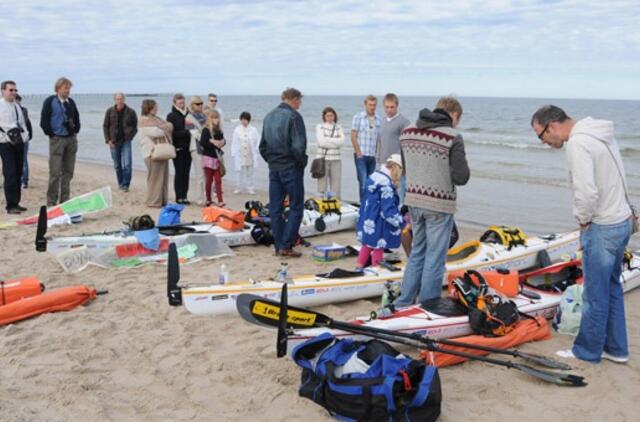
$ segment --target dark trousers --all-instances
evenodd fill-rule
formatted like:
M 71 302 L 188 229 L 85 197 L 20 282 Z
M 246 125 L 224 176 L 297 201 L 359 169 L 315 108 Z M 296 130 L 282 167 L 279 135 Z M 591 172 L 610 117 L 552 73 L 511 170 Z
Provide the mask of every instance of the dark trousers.
M 269 172 L 269 211 L 271 219 L 271 228 L 275 243 L 275 247 L 276 251 L 290 249 L 294 246 L 295 242 L 303 216 L 304 206 L 304 168 L 291 168 L 291 169 L 276 171 L 273 170 Z M 283 201 L 288 194 L 289 198 L 289 213 L 285 222 L 284 211 Z
M 174 184 L 175 196 L 176 200 L 186 200 L 188 195 L 189 183 L 189 178 L 192 158 L 189 150 L 185 148 L 186 149 L 180 149 L 176 151 L 176 157 L 173 161 L 175 171 Z
M 4 184 L 3 184 L 7 210 L 14 208 L 19 205 L 21 198 L 21 188 L 20 184 L 22 173 L 24 154 L 24 147 L 22 144 L 14 145 L 7 143 L 0 143 L 0 154 L 2 162 Z

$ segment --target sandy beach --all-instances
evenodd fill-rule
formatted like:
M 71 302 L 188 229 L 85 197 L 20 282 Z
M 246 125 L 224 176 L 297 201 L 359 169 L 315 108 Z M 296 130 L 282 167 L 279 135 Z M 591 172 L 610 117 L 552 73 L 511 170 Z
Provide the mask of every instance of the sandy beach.
M 38 254 L 34 248 L 35 227 L 21 227 L 0 231 L 2 241 L 0 279 L 7 279 L 35 275 L 50 289 L 81 283 L 110 291 L 89 305 L 67 313 L 49 314 L 0 328 L 0 419 L 4 421 L 183 421 L 331 421 L 326 411 L 298 394 L 300 370 L 291 360 L 275 358 L 275 332 L 247 324 L 235 315 L 219 317 L 198 317 L 168 305 L 166 297 L 166 267 L 158 265 L 129 270 L 90 268 L 78 274 L 66 274 L 50 254 Z M 633 291 L 625 297 L 631 359 L 625 366 L 605 361 L 598 365 L 575 361 L 575 372 L 585 376 L 589 385 L 583 388 L 562 388 L 537 381 L 520 372 L 477 362 L 468 363 L 440 370 L 443 390 L 442 421 L 483 420 L 554 421 L 638 421 L 640 398 L 640 291 Z M 118 191 L 113 170 L 109 167 L 78 162 L 71 193 L 80 194 L 108 184 L 113 188 L 113 208 L 87 217 L 81 225 L 52 228 L 50 234 L 66 235 L 117 228 L 128 217 L 149 213 L 156 219 L 159 210 L 144 207 L 145 172 L 135 172 L 129 194 Z M 213 282 L 222 261 L 229 267 L 231 281 L 275 275 L 280 262 L 271 249 L 260 246 L 235 248 L 236 257 L 200 262 L 181 267 L 182 280 L 191 284 Z M 30 188 L 23 191 L 23 203 L 33 215 L 45 200 L 48 167 L 46 157 L 30 156 L 31 172 Z M 302 258 L 289 261 L 292 276 L 322 271 L 335 266 L 354 268 L 355 258 L 328 264 L 313 262 L 306 247 Z M 319 308 L 323 312 L 342 319 L 361 315 L 378 306 L 377 300 L 363 300 L 356 302 Z M 557 350 L 570 347 L 573 338 L 554 333 L 552 340 L 522 346 L 522 350 L 551 355 Z M 225 200 L 230 208 L 241 209 L 248 196 L 232 195 L 231 176 L 226 178 Z M 336 242 L 354 243 L 355 233 L 347 232 L 310 239 L 313 244 Z M 183 221 L 199 220 L 201 207 L 193 205 L 184 210 Z M 461 242 L 479 236 L 479 232 L 461 227 Z M 266 194 L 260 191 L 255 198 L 266 202 Z M 417 350 L 401 349 L 416 357 Z

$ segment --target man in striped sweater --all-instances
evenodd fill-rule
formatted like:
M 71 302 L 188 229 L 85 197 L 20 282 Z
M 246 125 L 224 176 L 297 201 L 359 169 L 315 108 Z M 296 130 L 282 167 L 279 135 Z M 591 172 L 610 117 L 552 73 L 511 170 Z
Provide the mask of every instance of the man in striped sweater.
M 456 129 L 462 115 L 462 107 L 458 100 L 452 97 L 443 97 L 437 102 L 435 110 L 424 109 L 420 111 L 417 123 L 406 128 L 400 136 L 400 144 L 406 171 L 406 191 L 405 204 L 409 206 L 412 223 L 413 236 L 412 249 L 404 275 L 401 293 L 393 306 L 402 307 L 413 304 L 418 297 L 420 303 L 430 299 L 440 297 L 446 262 L 446 258 L 456 205 L 457 195 L 455 185 L 465 185 L 471 176 L 466 158 L 463 139 Z

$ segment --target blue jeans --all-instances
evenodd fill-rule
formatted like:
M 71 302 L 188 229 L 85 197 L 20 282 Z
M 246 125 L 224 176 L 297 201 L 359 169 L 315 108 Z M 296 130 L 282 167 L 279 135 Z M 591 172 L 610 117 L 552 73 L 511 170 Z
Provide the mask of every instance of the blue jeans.
M 359 186 L 359 190 L 360 202 L 363 202 L 364 190 L 368 177 L 375 171 L 376 160 L 374 156 L 362 156 L 358 158 L 354 155 L 355 164 L 356 170 L 357 178 Z
M 587 229 L 580 234 L 580 241 L 583 251 L 584 290 L 583 294 L 584 306 L 578 335 L 575 340 L 572 351 L 577 358 L 592 362 L 599 362 L 603 351 L 617 357 L 629 357 L 624 307 L 623 290 L 620 281 L 623 254 L 631 234 L 631 220 L 627 219 L 623 222 L 611 225 L 600 225 L 592 223 Z
M 395 307 L 404 307 L 414 304 L 417 297 L 420 303 L 441 296 L 444 276 L 446 269 L 446 259 L 453 222 L 453 215 L 417 207 L 409 207 L 412 220 L 413 239 L 412 244 L 412 250 L 405 271 L 401 288 L 401 293 L 394 303 Z
M 404 204 L 404 202 L 406 194 L 406 177 L 405 175 L 401 175 L 399 181 L 399 207 L 402 207 Z
M 296 168 L 298 167 L 284 170 L 270 170 L 269 175 L 269 209 L 271 224 L 271 229 L 274 239 L 276 252 L 277 251 L 293 248 L 296 240 L 303 215 L 304 205 L 304 168 Z M 288 194 L 289 198 L 289 212 L 285 221 L 283 201 Z
M 20 180 L 20 182 L 24 187 L 29 186 L 29 162 L 27 159 L 27 155 L 29 152 L 29 142 L 25 142 L 24 145 L 24 156 L 22 162 L 22 180 Z
M 130 184 L 132 173 L 132 161 L 131 140 L 118 144 L 114 148 L 110 148 L 111 155 L 116 173 L 118 185 L 122 188 L 128 188 Z

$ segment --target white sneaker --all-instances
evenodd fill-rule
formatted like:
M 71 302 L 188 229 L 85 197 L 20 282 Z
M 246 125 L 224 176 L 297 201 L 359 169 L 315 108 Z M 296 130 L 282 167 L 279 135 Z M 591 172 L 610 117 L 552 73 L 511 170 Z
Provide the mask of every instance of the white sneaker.
M 576 359 L 576 357 L 573 353 L 571 349 L 566 349 L 568 350 L 560 350 L 556 352 L 556 355 L 563 358 L 567 358 Z
M 617 363 L 626 363 L 630 360 L 628 356 L 624 357 L 621 357 L 615 356 L 603 351 L 601 358 L 604 359 Z
M 242 192 L 238 189 L 235 189 L 233 193 L 235 194 L 239 194 Z

